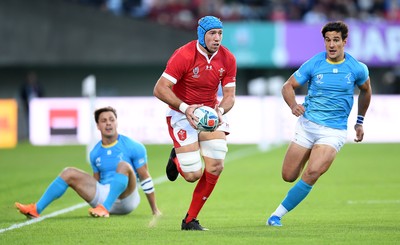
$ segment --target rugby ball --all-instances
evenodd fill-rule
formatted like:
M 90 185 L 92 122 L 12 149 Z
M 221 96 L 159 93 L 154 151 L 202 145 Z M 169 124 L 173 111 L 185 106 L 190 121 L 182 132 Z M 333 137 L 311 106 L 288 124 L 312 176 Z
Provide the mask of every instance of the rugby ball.
M 202 106 L 194 110 L 194 115 L 198 118 L 197 129 L 201 131 L 214 131 L 218 127 L 219 121 L 218 115 L 216 111 L 212 108 L 207 106 Z

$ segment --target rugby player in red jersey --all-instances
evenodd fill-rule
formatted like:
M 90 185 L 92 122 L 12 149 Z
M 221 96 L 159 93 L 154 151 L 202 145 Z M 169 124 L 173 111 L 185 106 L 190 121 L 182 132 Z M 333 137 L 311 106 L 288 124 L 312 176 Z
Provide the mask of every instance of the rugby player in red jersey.
M 197 29 L 198 39 L 190 42 L 177 49 L 169 59 L 165 69 L 154 88 L 154 95 L 159 99 L 170 106 L 166 116 L 169 132 L 174 144 L 166 169 L 168 179 L 173 181 L 180 175 L 188 182 L 194 182 L 198 181 L 193 193 L 193 197 L 185 218 L 182 221 L 181 230 L 208 230 L 199 224 L 197 217 L 204 204 L 212 192 L 223 169 L 227 148 L 226 136 L 229 132 L 229 127 L 225 114 L 233 107 L 235 100 L 236 76 L 237 67 L 235 57 L 228 49 L 221 45 L 223 34 L 223 25 L 219 18 L 212 16 L 205 16 L 199 20 Z M 219 115 L 220 126 L 213 132 L 198 131 L 196 124 L 197 118 L 193 115 L 194 110 L 203 105 L 215 108 Z M 222 99 L 218 101 L 218 91 L 220 85 L 222 89 Z M 204 161 L 204 172 L 202 167 Z

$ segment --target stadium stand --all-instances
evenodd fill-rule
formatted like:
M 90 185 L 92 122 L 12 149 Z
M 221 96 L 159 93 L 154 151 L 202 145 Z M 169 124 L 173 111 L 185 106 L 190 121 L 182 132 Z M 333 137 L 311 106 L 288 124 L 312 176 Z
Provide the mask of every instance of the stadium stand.
M 218 16 L 225 21 L 246 21 L 253 20 L 276 21 L 302 21 L 307 23 L 324 22 L 328 20 L 338 19 L 349 20 L 359 20 L 368 22 L 391 21 L 400 21 L 400 0 L 284 0 L 280 1 L 274 0 L 171 0 L 167 1 L 163 0 L 68 0 L 82 4 L 95 6 L 104 11 L 109 11 L 117 15 L 126 15 L 136 18 L 145 18 L 162 24 L 171 25 L 175 27 L 192 29 L 196 24 L 198 18 L 205 15 L 211 15 Z

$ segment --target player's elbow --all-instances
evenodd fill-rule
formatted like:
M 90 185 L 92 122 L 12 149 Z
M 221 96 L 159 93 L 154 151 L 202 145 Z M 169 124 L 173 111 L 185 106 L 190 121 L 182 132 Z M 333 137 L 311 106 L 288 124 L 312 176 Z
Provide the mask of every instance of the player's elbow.
M 165 101 L 164 96 L 164 94 L 161 88 L 157 87 L 155 87 L 154 91 L 153 89 L 153 94 L 154 96 L 162 101 Z
M 157 82 L 157 83 L 154 88 L 153 91 L 153 95 L 158 98 L 162 100 L 162 98 L 163 98 L 166 93 L 167 95 L 167 90 L 169 89 L 168 87 L 162 84 L 159 83 L 161 82 Z
M 287 93 L 292 93 L 294 90 L 293 86 L 290 83 L 286 82 L 282 87 L 281 91 L 282 95 L 289 94 Z
M 156 85 L 153 90 L 153 95 L 158 98 L 159 98 L 159 90 L 157 85 Z

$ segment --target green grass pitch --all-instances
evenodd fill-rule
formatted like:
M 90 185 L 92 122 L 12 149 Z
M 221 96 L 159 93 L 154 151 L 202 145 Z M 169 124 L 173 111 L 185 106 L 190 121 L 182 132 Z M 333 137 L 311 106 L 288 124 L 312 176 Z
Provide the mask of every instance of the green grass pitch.
M 36 202 L 52 180 L 67 166 L 74 166 L 90 172 L 90 167 L 86 160 L 86 148 L 82 146 L 66 146 L 38 147 L 22 142 L 17 148 L 0 150 L 0 244 L 292 244 L 400 244 L 400 144 L 346 144 L 327 173 L 321 177 L 308 197 L 295 209 L 283 218 L 283 227 L 267 227 L 265 222 L 270 213 L 276 208 L 293 184 L 284 182 L 281 178 L 281 164 L 287 145 L 278 147 L 266 152 L 259 151 L 256 145 L 230 145 L 224 171 L 213 193 L 198 217 L 202 225 L 211 230 L 204 232 L 180 231 L 180 224 L 187 210 L 195 184 L 186 183 L 181 177 L 174 182 L 167 181 L 164 174 L 165 165 L 171 146 L 163 145 L 148 145 L 149 168 L 156 183 L 157 202 L 164 215 L 153 224 L 149 205 L 141 190 L 141 203 L 137 210 L 127 216 L 112 216 L 108 219 L 96 219 L 88 216 L 88 206 L 82 206 L 71 211 L 57 215 L 57 211 L 64 210 L 84 202 L 69 188 L 62 198 L 52 203 L 41 215 L 48 218 L 32 223 L 27 223 L 27 219 L 13 208 L 15 200 L 24 203 Z

